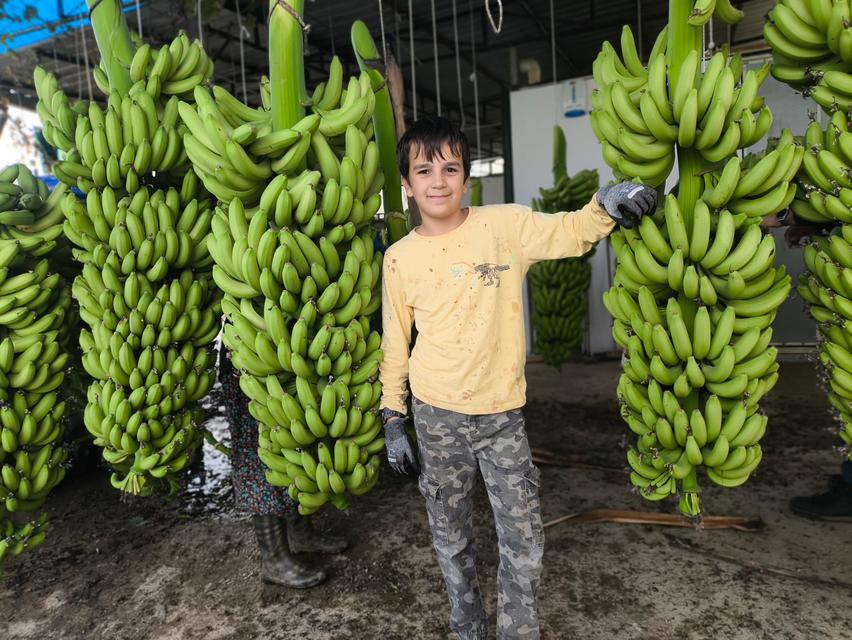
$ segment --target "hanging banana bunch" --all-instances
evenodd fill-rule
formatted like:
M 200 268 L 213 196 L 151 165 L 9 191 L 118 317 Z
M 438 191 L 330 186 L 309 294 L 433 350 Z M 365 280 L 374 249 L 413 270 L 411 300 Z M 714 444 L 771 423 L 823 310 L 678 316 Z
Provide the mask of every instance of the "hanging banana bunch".
M 830 403 L 837 413 L 844 454 L 852 459 L 852 338 L 847 321 L 852 318 L 852 170 L 852 133 L 849 120 L 852 107 L 852 31 L 850 27 L 850 4 L 847 0 L 805 1 L 797 2 L 786 0 L 775 5 L 768 15 L 763 34 L 774 52 L 773 75 L 812 98 L 829 117 L 825 130 L 815 118 L 804 133 L 805 155 L 797 177 L 799 191 L 791 206 L 797 220 L 836 227 L 828 237 L 818 237 L 803 253 L 806 270 L 800 277 L 797 291 L 806 302 L 820 332 L 820 361 Z
M 383 182 L 379 147 L 373 139 L 373 116 L 381 80 L 367 71 L 347 80 L 337 56 L 331 62 L 328 78 L 306 98 L 302 62 L 303 33 L 294 17 L 275 1 L 270 6 L 270 79 L 261 87 L 265 105 L 259 109 L 249 108 L 220 87 L 196 90 L 194 106 L 183 102 L 178 108 L 187 130 L 184 141 L 195 170 L 205 187 L 219 199 L 208 243 L 215 282 L 224 293 L 222 308 L 226 318 L 223 340 L 240 375 L 240 386 L 249 399 L 249 410 L 259 424 L 259 455 L 271 485 L 286 487 L 305 516 L 330 502 L 342 510 L 348 506 L 347 494 L 362 495 L 375 485 L 384 442 L 377 413 L 381 390 L 377 377 L 382 354 L 379 335 L 369 321 L 380 305 L 381 255 L 374 251 L 373 217 L 380 207 Z M 353 42 L 366 38 L 373 51 L 376 47 L 362 22 L 353 26 Z M 289 2 L 294 11 L 301 12 L 301 2 Z
M 193 173 L 183 143 L 183 125 L 178 114 L 179 99 L 191 99 L 194 88 L 212 75 L 212 63 L 198 44 L 182 34 L 157 50 L 149 45 L 133 46 L 119 5 L 113 0 L 92 3 L 92 21 L 102 58 L 94 79 L 107 97 L 106 108 L 82 101 L 71 104 L 53 75 L 36 68 L 35 81 L 46 138 L 65 153 L 65 159 L 54 167 L 56 175 L 64 184 L 76 186 L 87 195 L 84 203 L 69 194 L 62 202 L 65 235 L 76 247 L 73 255 L 83 267 L 72 288 L 87 328 L 79 334 L 83 366 L 94 379 L 88 388 L 84 422 L 113 471 L 111 480 L 114 487 L 133 495 L 149 495 L 162 485 L 177 490 L 177 476 L 190 462 L 206 435 L 198 402 L 216 380 L 210 346 L 220 330 L 218 295 L 211 278 L 211 262 L 206 243 L 212 217 L 212 202 Z
M 57 273 L 50 273 L 52 254 L 62 234 L 63 216 L 60 203 L 66 192 L 65 185 L 58 185 L 52 192 L 23 165 L 12 165 L 0 170 L 0 562 L 7 554 L 16 555 L 41 545 L 46 535 L 47 514 L 34 515 L 42 506 L 50 490 L 63 479 L 68 451 L 61 441 L 66 403 L 59 398 L 69 356 L 67 348 L 68 330 L 66 315 L 71 304 L 70 289 Z
M 605 305 L 614 318 L 613 336 L 627 354 L 618 389 L 625 421 L 638 439 L 628 453 L 632 482 L 644 498 L 658 501 L 679 493 L 679 510 L 690 518 L 700 516 L 698 470 L 701 466 L 712 482 L 729 488 L 743 484 L 762 460 L 761 440 L 768 421 L 758 403 L 777 381 L 776 349 L 769 347 L 776 310 L 790 293 L 790 277 L 774 265 L 775 239 L 759 229 L 761 217 L 783 210 L 796 195 L 795 176 L 804 152 L 788 131 L 758 163 L 743 165 L 735 150 L 755 144 L 766 134 L 773 117 L 757 92 L 769 69 L 743 71 L 742 59 L 717 52 L 701 72 L 701 30 L 688 22 L 698 20 L 691 0 L 670 0 L 669 25 L 656 41 L 647 69 L 639 61 L 628 27 L 622 33 L 622 59 L 608 43 L 594 64 L 598 87 L 592 119 L 607 161 L 618 176 L 661 188 L 677 157 L 680 180 L 677 193 L 665 196 L 661 209 L 634 229 L 624 229 L 610 237 L 618 260 L 613 287 L 603 295 Z M 723 3 L 714 4 L 717 15 Z
M 587 308 L 587 294 L 591 273 L 591 267 L 588 262 L 593 250 L 582 257 L 540 262 L 533 265 L 528 272 L 533 304 L 532 322 L 535 332 L 535 351 L 543 356 L 546 363 L 556 367 L 569 360 L 583 340 L 583 322 Z M 549 189 L 539 188 L 541 198 L 533 199 L 532 208 L 537 211 L 552 213 L 577 210 L 589 202 L 599 186 L 599 177 L 596 170 L 583 170 L 569 177 L 566 168 L 566 148 L 564 132 L 558 124 L 554 127 L 553 150 L 553 171 L 554 187 Z

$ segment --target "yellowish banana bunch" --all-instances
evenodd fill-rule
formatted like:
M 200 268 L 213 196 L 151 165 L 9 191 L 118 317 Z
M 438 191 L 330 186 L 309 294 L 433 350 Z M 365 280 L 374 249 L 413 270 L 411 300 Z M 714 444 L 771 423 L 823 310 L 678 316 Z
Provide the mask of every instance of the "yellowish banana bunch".
M 772 50 L 774 58 L 772 73 L 777 79 L 801 90 L 830 114 L 838 110 L 848 112 L 852 106 L 852 30 L 849 25 L 852 20 L 852 4 L 847 0 L 780 0 L 772 9 L 764 26 L 764 37 Z
M 83 367 L 95 379 L 88 389 L 84 423 L 113 469 L 112 485 L 131 494 L 150 495 L 161 484 L 176 490 L 178 473 L 186 467 L 207 433 L 200 426 L 201 414 L 197 404 L 215 382 L 210 345 L 219 332 L 219 295 L 213 283 L 207 241 L 213 214 L 212 201 L 191 169 L 183 144 L 184 125 L 179 114 L 180 98 L 192 99 L 194 87 L 208 79 L 213 66 L 198 44 L 181 35 L 155 52 L 144 44 L 136 50 L 130 70 L 131 84 L 126 94 L 109 88 L 105 75 L 95 74 L 108 99 L 105 110 L 94 103 L 70 106 L 54 77 L 37 68 L 35 78 L 43 117 L 56 114 L 53 137 L 64 145 L 65 159 L 56 165 L 55 173 L 63 183 L 78 187 L 86 196 L 84 203 L 71 194 L 61 201 L 65 236 L 75 245 L 74 256 L 83 267 L 71 288 L 88 328 L 80 332 Z
M 583 340 L 583 321 L 586 315 L 587 303 L 587 293 L 592 269 L 588 263 L 593 251 L 581 257 L 539 262 L 533 265 L 528 273 L 533 305 L 532 321 L 535 334 L 535 351 L 543 357 L 546 363 L 556 367 L 569 360 Z M 533 199 L 532 206 L 535 211 L 553 213 L 578 210 L 589 202 L 599 188 L 599 176 L 597 170 L 583 170 L 569 177 L 566 168 L 566 144 L 563 130 L 557 124 L 554 128 L 553 147 L 553 169 L 554 186 L 550 188 L 539 188 L 540 198 Z
M 620 178 L 637 178 L 650 186 L 662 186 L 677 157 L 681 166 L 679 191 L 665 196 L 663 206 L 633 229 L 622 229 L 610 237 L 618 260 L 613 286 L 602 299 L 614 319 L 613 337 L 625 349 L 624 372 L 617 387 L 624 418 L 639 440 L 628 453 L 632 482 L 646 500 L 660 500 L 679 494 L 679 511 L 692 518 L 700 515 L 698 468 L 717 484 L 731 488 L 745 483 L 762 459 L 760 441 L 767 427 L 767 417 L 760 411 L 759 401 L 777 383 L 777 350 L 769 347 L 776 310 L 790 294 L 791 282 L 783 267 L 775 267 L 775 240 L 758 225 L 763 217 L 784 210 L 796 196 L 796 176 L 807 153 L 788 130 L 757 156 L 740 159 L 735 151 L 756 144 L 766 133 L 773 119 L 758 91 L 769 67 L 744 72 L 741 58 L 721 52 L 711 57 L 702 73 L 699 52 L 683 41 L 697 42 L 692 26 L 679 24 L 660 35 L 644 74 L 637 61 L 627 27 L 622 36 L 623 69 L 612 47 L 605 47 L 596 64 L 596 80 L 603 89 L 594 98 L 593 126 L 602 143 L 604 157 Z M 742 17 L 723 2 L 697 2 L 687 21 L 698 25 L 715 11 L 734 21 Z M 670 66 L 664 49 L 680 45 L 678 59 Z
M 267 105 L 257 110 L 245 106 L 221 88 L 196 90 L 195 105 L 181 104 L 179 110 L 187 129 L 185 148 L 201 181 L 219 200 L 208 242 L 215 282 L 225 295 L 221 305 L 227 319 L 223 339 L 240 374 L 240 386 L 250 400 L 249 409 L 260 425 L 259 452 L 269 483 L 287 488 L 305 515 L 329 502 L 344 510 L 348 505 L 346 494 L 361 495 L 374 487 L 384 442 L 377 413 L 381 390 L 377 377 L 382 354 L 379 334 L 369 322 L 380 306 L 381 255 L 374 251 L 373 217 L 380 207 L 383 181 L 372 123 L 375 95 L 367 72 L 344 83 L 342 64 L 334 57 L 327 80 L 314 90 L 310 112 L 288 129 L 274 129 Z

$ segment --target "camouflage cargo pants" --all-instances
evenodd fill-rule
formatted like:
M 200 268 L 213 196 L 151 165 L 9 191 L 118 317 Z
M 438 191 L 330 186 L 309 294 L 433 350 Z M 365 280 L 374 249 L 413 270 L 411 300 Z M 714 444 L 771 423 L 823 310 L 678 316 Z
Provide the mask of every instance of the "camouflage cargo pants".
M 418 485 L 425 499 L 434 545 L 447 588 L 451 611 L 450 626 L 463 640 L 487 638 L 487 617 L 484 610 L 475 564 L 472 493 L 478 470 L 482 475 L 495 519 L 499 551 L 497 627 L 497 640 L 516 638 L 539 639 L 537 604 L 544 540 L 538 491 L 540 471 L 532 464 L 523 415 L 520 410 L 484 415 L 466 415 L 430 406 L 414 398 L 413 411 L 422 471 Z

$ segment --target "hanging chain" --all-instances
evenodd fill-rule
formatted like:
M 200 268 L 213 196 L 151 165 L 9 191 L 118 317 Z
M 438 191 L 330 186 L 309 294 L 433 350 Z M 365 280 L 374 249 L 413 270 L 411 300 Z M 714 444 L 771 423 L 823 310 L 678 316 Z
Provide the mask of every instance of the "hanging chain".
M 413 19 L 412 0 L 408 0 L 409 27 L 410 49 L 411 76 L 412 82 L 412 97 L 413 119 L 417 121 L 417 105 L 416 82 L 416 70 L 415 57 L 414 42 Z
M 550 10 L 551 44 L 552 67 L 553 79 L 554 85 L 557 81 L 556 51 L 555 17 L 554 6 L 553 0 L 550 0 L 549 4 Z
M 143 37 L 143 32 L 141 11 L 141 7 L 140 0 L 136 0 L 135 4 L 136 8 L 137 22 L 137 28 L 140 39 Z
M 471 40 L 472 50 L 472 61 L 473 71 L 471 75 L 474 89 L 475 123 L 476 133 L 476 150 L 477 160 L 481 155 L 481 145 L 480 122 L 477 67 L 476 60 L 476 42 L 474 30 L 474 25 L 472 4 L 472 0 L 468 0 L 469 7 Z
M 202 49 L 204 45 L 203 39 L 202 18 L 202 0 L 197 0 L 197 7 L 198 29 L 198 36 Z
M 91 79 L 91 74 L 89 70 L 88 50 L 86 34 L 86 25 L 84 21 L 81 31 L 82 31 L 82 36 L 84 61 L 86 72 L 87 88 L 90 102 L 93 98 Z
M 442 115 L 441 104 L 440 80 L 438 54 L 437 37 L 437 28 L 435 6 L 435 0 L 430 0 L 431 5 L 433 40 L 433 51 L 435 75 L 437 110 L 438 117 Z
M 239 47 L 241 72 L 242 88 L 243 102 L 247 104 L 247 93 L 245 71 L 244 46 L 244 35 L 246 35 L 247 31 L 243 24 L 241 17 L 240 0 L 235 1 L 239 32 Z
M 456 0 L 452 0 L 453 14 L 453 23 L 455 50 L 455 59 L 457 79 L 459 107 L 461 119 L 460 126 L 463 131 L 466 124 L 466 119 L 464 110 L 462 84 L 461 77 L 460 57 Z

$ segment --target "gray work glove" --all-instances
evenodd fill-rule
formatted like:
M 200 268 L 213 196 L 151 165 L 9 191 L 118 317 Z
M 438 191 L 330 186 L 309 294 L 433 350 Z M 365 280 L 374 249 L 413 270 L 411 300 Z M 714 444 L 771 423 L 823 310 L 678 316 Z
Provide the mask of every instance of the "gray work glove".
M 653 213 L 656 207 L 657 197 L 657 191 L 646 186 L 628 182 L 622 182 L 601 187 L 597 194 L 598 203 L 604 208 L 610 217 L 623 227 L 630 228 L 637 226 L 642 216 Z
M 416 476 L 420 474 L 420 469 L 414 447 L 405 431 L 403 418 L 393 418 L 384 424 L 384 435 L 388 458 L 391 467 L 399 473 Z

